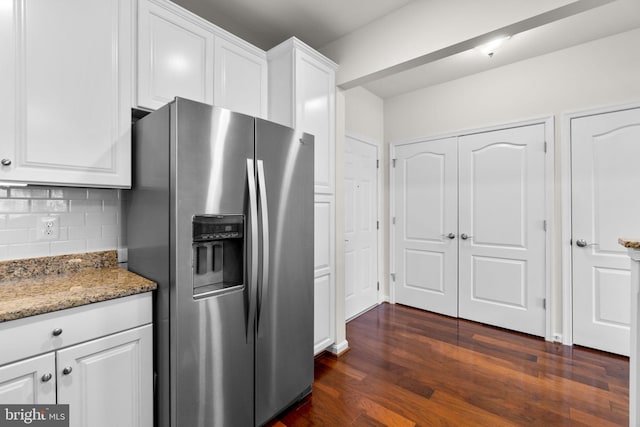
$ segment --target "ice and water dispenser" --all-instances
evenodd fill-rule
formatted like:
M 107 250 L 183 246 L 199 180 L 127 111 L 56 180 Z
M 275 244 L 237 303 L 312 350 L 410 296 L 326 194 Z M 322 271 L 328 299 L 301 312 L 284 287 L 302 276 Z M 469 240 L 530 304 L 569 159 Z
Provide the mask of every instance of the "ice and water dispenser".
M 211 296 L 243 285 L 244 259 L 244 215 L 199 215 L 193 217 L 193 238 L 192 242 L 193 258 L 193 295 L 195 299 Z

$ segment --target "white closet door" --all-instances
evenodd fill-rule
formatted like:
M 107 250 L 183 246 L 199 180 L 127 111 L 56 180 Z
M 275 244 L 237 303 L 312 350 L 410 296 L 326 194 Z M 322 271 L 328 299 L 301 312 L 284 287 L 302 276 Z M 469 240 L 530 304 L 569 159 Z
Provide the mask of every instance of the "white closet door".
M 640 157 L 640 108 L 571 119 L 572 184 L 572 217 L 573 313 L 573 331 L 574 343 L 628 356 L 630 348 L 630 264 L 626 249 L 618 244 L 617 238 L 640 236 L 638 185 L 640 181 L 640 169 L 637 162 Z
M 377 278 L 377 216 L 377 147 L 347 136 L 345 154 L 345 318 L 349 319 L 376 305 L 378 301 Z
M 395 302 L 451 316 L 458 316 L 457 231 L 457 146 L 455 137 L 400 146 L 396 147 L 395 188 L 395 263 L 396 267 L 395 292 Z
M 545 335 L 545 222 L 545 153 L 544 146 L 545 126 L 540 124 L 463 136 L 459 138 L 459 233 L 459 316 L 464 318 L 540 336 Z

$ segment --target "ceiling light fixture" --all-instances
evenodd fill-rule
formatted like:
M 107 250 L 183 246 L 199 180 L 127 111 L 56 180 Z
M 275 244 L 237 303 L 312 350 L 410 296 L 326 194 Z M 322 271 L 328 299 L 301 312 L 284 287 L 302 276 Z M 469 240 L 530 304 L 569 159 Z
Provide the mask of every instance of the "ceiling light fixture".
M 484 54 L 490 57 L 492 57 L 497 49 L 506 41 L 511 37 L 509 36 L 505 36 L 503 37 L 497 38 L 489 42 L 479 46 L 475 49 L 477 49 Z

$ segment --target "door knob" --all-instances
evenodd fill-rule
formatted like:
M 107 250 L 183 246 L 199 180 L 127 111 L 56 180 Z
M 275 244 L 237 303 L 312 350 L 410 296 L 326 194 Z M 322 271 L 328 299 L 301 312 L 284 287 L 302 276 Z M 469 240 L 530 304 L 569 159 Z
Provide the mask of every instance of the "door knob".
M 52 378 L 52 374 L 50 373 L 46 373 L 41 377 L 41 381 L 43 382 L 47 382 L 51 380 Z
M 443 233 L 442 237 L 446 237 L 450 239 L 455 239 L 456 235 L 453 233 L 451 232 L 445 235 Z
M 0 160 L 0 164 L 3 166 L 10 166 L 12 162 L 11 159 L 5 158 L 4 158 Z
M 467 233 L 462 233 L 460 236 L 461 239 L 466 240 L 472 238 L 472 236 L 465 234 Z
M 69 367 L 65 367 L 62 372 L 65 375 L 69 375 L 72 371 L 72 367 L 68 366 Z

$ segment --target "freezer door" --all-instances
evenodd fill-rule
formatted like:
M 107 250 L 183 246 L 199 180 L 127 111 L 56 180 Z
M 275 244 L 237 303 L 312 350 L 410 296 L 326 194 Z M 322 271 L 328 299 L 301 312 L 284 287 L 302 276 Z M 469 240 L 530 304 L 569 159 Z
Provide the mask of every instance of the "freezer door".
M 295 136 L 294 130 L 256 118 L 256 163 L 258 175 L 259 215 L 262 227 L 260 240 L 262 268 L 259 274 L 257 324 L 256 365 L 256 425 L 262 425 L 288 406 L 309 392 L 313 379 L 313 324 L 314 190 L 313 183 L 314 163 L 313 156 L 314 150 L 313 137 L 307 134 L 304 140 Z
M 254 225 L 250 223 L 248 187 L 247 160 L 254 156 L 254 118 L 206 105 L 178 98 L 172 111 L 172 122 L 171 191 L 171 240 L 174 246 L 171 262 L 173 269 L 170 306 L 171 332 L 170 338 L 173 416 L 171 425 L 175 427 L 250 426 L 254 424 L 253 407 L 253 353 L 254 337 L 253 322 L 249 323 L 249 287 L 246 278 L 251 275 L 245 270 L 244 283 L 227 292 L 215 293 L 209 296 L 194 295 L 194 251 L 192 245 L 194 215 L 242 214 L 247 220 L 245 230 L 245 241 L 250 247 L 252 239 L 249 232 Z M 249 266 L 251 259 L 244 261 Z

